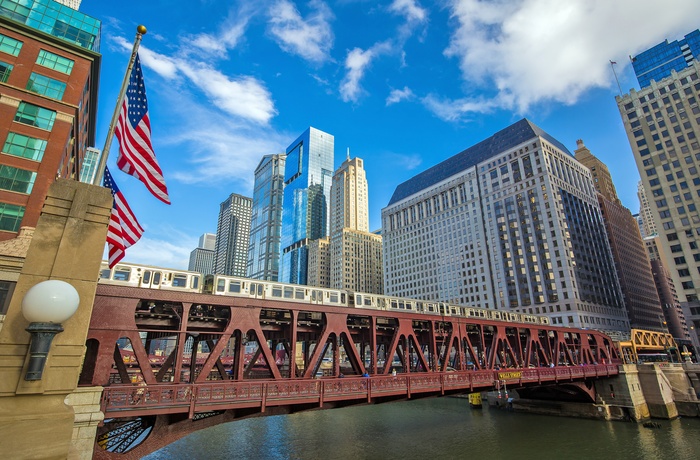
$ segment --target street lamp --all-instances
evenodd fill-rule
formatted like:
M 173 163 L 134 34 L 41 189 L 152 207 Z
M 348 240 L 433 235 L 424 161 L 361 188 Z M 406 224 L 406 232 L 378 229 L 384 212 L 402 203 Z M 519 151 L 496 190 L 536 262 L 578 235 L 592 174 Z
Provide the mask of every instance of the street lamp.
M 31 333 L 30 351 L 30 357 L 25 380 L 30 381 L 41 380 L 46 360 L 54 336 L 64 330 L 61 323 L 67 320 L 76 312 L 80 301 L 79 294 L 73 286 L 66 282 L 59 280 L 48 280 L 38 283 L 29 289 L 22 300 L 22 314 L 31 323 L 25 330 Z

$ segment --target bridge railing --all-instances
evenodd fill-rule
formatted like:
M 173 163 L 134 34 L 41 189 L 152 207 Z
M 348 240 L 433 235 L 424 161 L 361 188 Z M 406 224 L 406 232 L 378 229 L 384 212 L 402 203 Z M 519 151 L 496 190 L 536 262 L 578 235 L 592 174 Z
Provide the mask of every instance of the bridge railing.
M 470 371 L 461 371 L 437 373 L 424 373 L 338 378 L 240 381 L 221 381 L 198 384 L 118 385 L 104 388 L 101 406 L 106 418 L 174 413 L 189 413 L 190 417 L 198 412 L 257 407 L 264 411 L 266 407 L 295 404 L 317 404 L 322 407 L 325 402 L 347 400 L 373 399 L 379 397 L 404 396 L 410 398 L 412 394 L 425 393 L 439 394 L 487 390 L 505 385 L 512 388 L 551 382 L 569 381 L 610 376 L 618 373 L 617 365 L 596 365 L 592 366 Z

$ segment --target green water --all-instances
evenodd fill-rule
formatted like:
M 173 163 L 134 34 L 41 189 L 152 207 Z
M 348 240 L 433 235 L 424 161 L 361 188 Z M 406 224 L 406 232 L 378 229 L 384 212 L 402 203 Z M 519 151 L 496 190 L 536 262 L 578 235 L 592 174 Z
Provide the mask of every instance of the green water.
M 432 398 L 423 400 L 308 412 L 285 416 L 262 417 L 237 421 L 195 433 L 148 456 L 147 460 L 182 459 L 472 459 L 480 460 L 501 459 L 603 459 L 626 460 L 653 459 L 700 460 L 700 418 L 684 418 L 671 421 L 656 420 L 662 427 L 657 429 L 644 428 L 641 424 L 625 422 L 609 422 L 516 413 L 494 408 L 470 409 L 466 398 Z

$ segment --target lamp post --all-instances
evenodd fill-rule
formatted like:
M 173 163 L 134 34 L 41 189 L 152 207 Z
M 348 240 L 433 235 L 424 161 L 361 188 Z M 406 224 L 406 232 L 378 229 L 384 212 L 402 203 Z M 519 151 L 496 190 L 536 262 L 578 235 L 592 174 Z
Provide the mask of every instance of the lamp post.
M 46 361 L 54 336 L 64 330 L 61 323 L 67 320 L 76 312 L 80 302 L 79 294 L 73 286 L 66 282 L 58 280 L 47 280 L 37 284 L 28 290 L 22 301 L 22 314 L 31 323 L 26 329 L 31 335 L 29 364 L 24 379 L 28 381 L 41 380 Z

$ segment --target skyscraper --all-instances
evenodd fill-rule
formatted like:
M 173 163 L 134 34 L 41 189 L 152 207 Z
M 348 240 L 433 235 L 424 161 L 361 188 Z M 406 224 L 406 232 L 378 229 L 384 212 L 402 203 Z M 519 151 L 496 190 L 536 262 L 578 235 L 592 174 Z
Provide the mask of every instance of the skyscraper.
M 641 89 L 649 86 L 651 80 L 659 81 L 670 76 L 672 71 L 679 72 L 692 65 L 692 61 L 700 58 L 700 30 L 696 30 L 686 35 L 682 40 L 670 42 L 667 40 L 641 53 L 632 58 L 633 68 Z
M 97 168 L 99 163 L 101 151 L 99 149 L 92 147 L 88 147 L 85 152 L 80 172 L 79 181 L 86 183 L 92 183 L 94 180 L 97 172 Z
M 362 159 L 358 158 L 350 159 L 349 156 L 334 173 L 331 194 L 330 271 L 330 287 L 341 289 L 348 289 L 363 292 L 383 294 L 382 254 L 382 236 L 369 232 L 368 186 Z
M 35 227 L 48 189 L 57 176 L 78 180 L 87 148 L 94 145 L 95 137 L 100 60 L 99 48 L 101 22 L 53 0 L 36 0 L 32 2 L 3 1 L 0 11 L 0 81 L 3 82 L 0 115 L 0 139 L 3 154 L 0 163 L 0 241 L 15 238 L 21 226 Z
M 640 206 L 639 218 L 641 221 L 640 232 L 644 238 L 658 234 L 648 198 L 641 179 L 638 183 L 637 194 L 639 200 Z
M 331 179 L 333 173 L 334 151 L 334 137 L 311 126 L 295 140 L 286 150 L 284 193 L 279 274 L 279 281 L 298 284 L 307 284 L 308 242 L 328 235 L 329 229 L 328 215 L 329 211 Z
M 228 275 L 245 277 L 248 257 L 248 249 L 249 245 L 252 199 L 233 193 L 225 201 L 220 204 L 220 211 L 218 219 L 213 269 L 214 273 Z
M 610 245 L 631 328 L 665 331 L 661 330 L 663 322 L 658 319 L 663 316 L 660 299 L 654 282 L 654 278 L 645 245 L 638 230 L 637 221 L 629 210 L 622 205 L 616 193 L 611 176 L 606 165 L 590 152 L 582 140 L 578 140 L 575 158 L 590 170 L 598 193 L 598 200 L 602 213 L 608 238 Z
M 653 81 L 639 91 L 631 90 L 629 94 L 615 97 L 640 174 L 654 221 L 659 235 L 657 243 L 666 257 L 665 264 L 668 269 L 684 312 L 692 313 L 686 320 L 695 327 L 696 334 L 700 328 L 700 173 L 700 108 L 697 103 L 700 98 L 700 62 L 694 60 L 691 66 L 677 72 L 673 69 L 667 78 Z
M 590 171 L 575 160 L 563 144 L 524 118 L 481 142 L 404 182 L 397 187 L 387 207 L 382 210 L 385 292 L 389 294 L 549 316 L 554 324 L 612 330 L 629 330 L 629 325 Z
M 214 273 L 213 268 L 214 256 L 216 239 L 216 235 L 211 233 L 205 233 L 200 237 L 198 247 L 193 250 L 190 255 L 188 270 L 197 272 L 206 275 Z
M 247 275 L 249 278 L 273 281 L 278 281 L 284 186 L 285 154 L 275 154 L 264 156 L 255 171 L 255 179 L 252 206 L 250 242 L 248 253 Z

